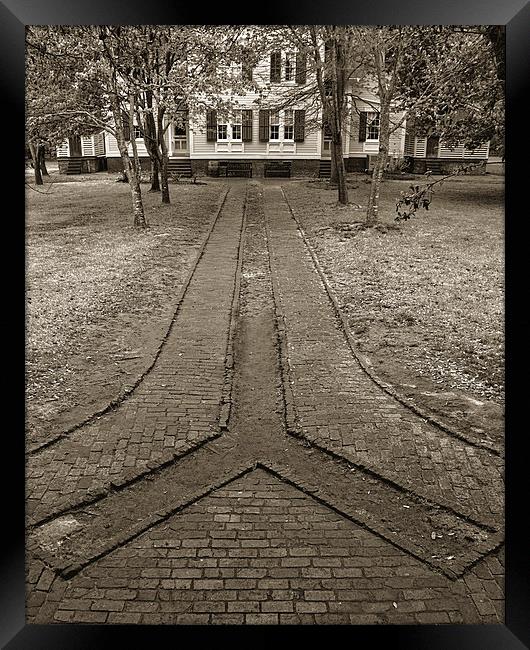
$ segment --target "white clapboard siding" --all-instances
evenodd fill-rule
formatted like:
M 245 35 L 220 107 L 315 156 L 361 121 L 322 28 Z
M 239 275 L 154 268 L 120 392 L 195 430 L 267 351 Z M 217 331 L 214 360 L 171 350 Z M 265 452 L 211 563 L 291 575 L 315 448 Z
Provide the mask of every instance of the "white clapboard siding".
M 81 141 L 81 151 L 82 155 L 87 157 L 95 155 L 94 150 L 94 144 L 92 136 L 82 136 Z
M 474 150 L 464 149 L 464 157 L 474 159 L 487 159 L 489 154 L 489 142 L 481 145 Z
M 416 138 L 415 151 L 415 157 L 419 157 L 422 158 L 426 157 L 426 150 L 427 138 L 422 137 L 424 138 Z
M 106 139 L 106 144 L 105 144 L 108 157 L 120 157 L 120 154 L 117 142 L 113 135 L 107 133 L 105 137 Z
M 143 157 L 149 156 L 148 155 L 147 149 L 146 147 L 143 138 L 137 138 L 136 140 L 136 144 L 138 156 Z M 129 142 L 128 150 L 130 156 L 133 156 L 133 151 L 132 146 Z
M 65 141 L 56 147 L 56 151 L 57 157 L 69 157 L 69 145 L 68 141 Z
M 404 153 L 404 134 L 405 130 L 403 124 L 397 128 L 393 132 L 390 137 L 389 144 L 389 155 L 394 158 L 398 157 L 402 157 Z M 392 115 L 391 118 L 391 123 L 397 124 L 402 115 Z
M 438 157 L 441 158 L 464 158 L 464 149 L 463 145 L 456 145 L 451 147 L 445 144 L 441 141 L 440 143 Z
M 442 142 L 440 143 L 439 158 L 446 159 L 452 158 L 473 159 L 487 159 L 489 151 L 489 143 L 485 143 L 473 150 L 465 148 L 462 144 L 450 147 Z
M 115 137 L 109 134 L 107 134 L 106 146 L 107 150 L 107 157 L 120 157 L 120 154 L 117 142 Z M 138 155 L 140 157 L 147 157 L 148 155 L 143 138 L 137 138 L 136 143 Z M 128 149 L 129 156 L 133 156 L 132 146 L 129 142 Z
M 319 157 L 318 148 L 318 141 L 321 136 L 321 131 L 308 131 L 306 128 L 304 141 L 295 143 L 296 147 L 296 157 L 302 157 L 306 158 L 315 157 Z

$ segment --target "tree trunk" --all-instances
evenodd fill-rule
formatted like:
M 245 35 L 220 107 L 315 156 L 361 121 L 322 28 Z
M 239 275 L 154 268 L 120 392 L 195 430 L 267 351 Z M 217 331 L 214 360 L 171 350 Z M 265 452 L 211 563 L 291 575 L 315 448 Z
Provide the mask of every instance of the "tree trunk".
M 170 202 L 169 186 L 168 179 L 169 172 L 168 165 L 168 158 L 167 151 L 164 151 L 162 157 L 162 162 L 160 170 L 161 180 L 161 195 L 162 203 L 169 204 Z
M 330 183 L 334 184 L 338 184 L 338 176 L 335 155 L 334 151 L 335 147 L 333 140 L 330 144 L 331 160 L 331 168 Z
M 348 204 L 348 192 L 346 184 L 346 175 L 343 155 L 342 138 L 342 134 L 339 132 L 333 135 L 332 148 L 331 147 L 332 155 L 332 171 L 335 167 L 336 177 L 336 182 L 338 186 L 338 202 L 341 204 Z
M 164 136 L 165 134 L 163 122 L 164 122 L 163 118 L 164 116 L 163 111 L 159 108 L 157 117 L 158 135 L 158 141 L 161 153 L 161 163 L 160 167 L 161 183 L 161 193 L 162 191 L 161 199 L 163 204 L 170 204 L 170 199 L 168 179 L 169 171 L 168 166 L 169 160 L 168 155 L 168 151 Z
M 163 113 L 159 108 L 157 118 L 158 141 L 161 152 L 161 163 L 160 167 L 161 183 L 161 190 L 162 194 L 161 199 L 163 204 L 170 204 L 170 199 L 168 177 L 169 173 L 168 164 L 169 162 L 168 151 L 164 136 L 165 132 L 163 124 Z
M 148 224 L 145 216 L 141 192 L 140 179 L 138 171 L 135 167 L 135 162 L 129 157 L 127 142 L 124 135 L 125 129 L 124 120 L 116 93 L 111 96 L 112 109 L 115 127 L 115 134 L 123 165 L 125 174 L 130 185 L 134 220 L 134 226 L 140 228 L 147 228 Z M 131 105 L 131 113 L 129 117 L 129 127 L 131 127 L 133 105 Z M 131 135 L 134 139 L 134 130 L 131 129 Z
M 134 217 L 134 223 L 135 227 L 146 228 L 147 224 L 145 217 L 141 192 L 141 169 L 136 142 L 134 128 L 134 112 L 135 98 L 132 92 L 129 97 L 129 131 L 131 139 L 131 144 L 133 152 L 133 160 L 127 155 L 129 166 L 129 182 L 131 189 Z
M 149 192 L 160 192 L 160 182 L 159 178 L 160 168 L 160 155 L 158 143 L 157 130 L 156 122 L 153 113 L 153 94 L 150 90 L 146 91 L 145 98 L 146 109 L 141 116 L 139 113 L 140 120 L 143 116 L 143 124 L 144 142 L 150 159 L 151 169 L 151 187 Z
M 29 145 L 30 151 L 32 158 L 34 171 L 35 181 L 36 185 L 43 185 L 43 181 L 41 172 L 41 168 L 39 163 L 38 152 L 38 147 L 31 143 Z
M 159 192 L 161 188 L 160 187 L 159 169 L 160 167 L 157 157 L 151 157 L 151 187 L 149 192 Z
M 39 145 L 38 147 L 37 154 L 39 162 L 40 169 L 43 176 L 49 176 L 46 165 L 45 160 L 45 146 L 43 145 Z
M 378 210 L 380 190 L 381 183 L 388 157 L 390 134 L 390 102 L 383 96 L 381 98 L 380 113 L 379 153 L 377 157 L 372 175 L 372 180 L 366 218 L 366 225 L 372 227 L 378 222 Z
M 140 228 L 147 228 L 147 223 L 145 217 L 141 192 L 140 180 L 138 175 L 134 169 L 130 176 L 129 181 L 131 188 L 134 218 L 134 226 Z

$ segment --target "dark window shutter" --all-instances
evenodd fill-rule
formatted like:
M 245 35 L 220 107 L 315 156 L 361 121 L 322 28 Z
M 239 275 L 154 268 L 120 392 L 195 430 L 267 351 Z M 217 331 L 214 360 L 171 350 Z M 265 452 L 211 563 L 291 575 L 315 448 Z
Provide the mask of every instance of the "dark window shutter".
M 242 110 L 242 142 L 252 142 L 252 121 L 253 119 L 252 114 L 252 110 Z
M 131 137 L 129 121 L 129 116 L 127 112 L 123 111 L 122 113 L 122 117 L 123 129 L 124 138 L 128 143 L 131 139 Z
M 269 142 L 269 132 L 270 114 L 269 110 L 261 109 L 259 111 L 259 142 Z
M 297 52 L 296 57 L 296 67 L 295 80 L 297 84 L 302 84 L 306 83 L 306 77 L 307 57 L 306 53 L 302 52 Z
M 242 65 L 242 77 L 244 81 L 252 81 L 253 77 L 253 68 L 252 64 L 248 62 L 244 62 Z
M 303 142 L 305 138 L 305 110 L 294 110 L 294 142 Z
M 324 57 L 324 62 L 329 62 L 331 58 L 331 51 L 333 46 L 333 42 L 330 38 L 329 40 L 325 42 Z
M 281 82 L 281 52 L 272 52 L 270 59 L 270 82 Z
M 217 111 L 213 109 L 209 109 L 206 116 L 207 134 L 207 141 L 217 141 Z
M 366 141 L 367 119 L 367 112 L 362 112 L 360 113 L 359 122 L 359 134 L 358 141 L 360 142 L 364 142 Z

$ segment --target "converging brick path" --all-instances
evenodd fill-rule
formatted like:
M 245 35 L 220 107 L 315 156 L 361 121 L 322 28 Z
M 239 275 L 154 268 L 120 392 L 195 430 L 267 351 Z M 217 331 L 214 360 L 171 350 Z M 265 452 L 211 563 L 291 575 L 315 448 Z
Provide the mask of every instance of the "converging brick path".
M 86 498 L 92 490 L 105 489 L 112 483 L 119 485 L 146 470 L 165 462 L 176 454 L 218 433 L 218 424 L 225 370 L 225 359 L 246 190 L 245 184 L 232 187 L 187 290 L 174 324 L 154 368 L 130 397 L 115 410 L 74 432 L 64 439 L 30 457 L 27 463 L 27 513 L 33 521 L 38 521 L 68 505 L 80 495 Z
M 119 408 L 49 447 L 31 455 L 28 462 L 27 617 L 29 623 L 261 624 L 494 623 L 503 622 L 502 488 L 500 459 L 430 426 L 381 390 L 362 370 L 347 343 L 320 278 L 277 184 L 235 181 L 192 279 L 170 334 L 151 372 Z
M 490 622 L 502 620 L 503 599 L 501 583 L 503 570 L 497 558 L 490 558 L 473 569 L 465 579 L 454 581 L 431 572 L 425 565 L 266 472 L 258 468 L 190 506 L 184 511 L 83 570 L 68 583 L 57 579 L 48 594 L 37 589 L 29 598 L 28 607 L 40 611 L 33 622 L 176 624 L 312 624 L 416 624 Z M 33 577 L 46 587 L 47 571 Z
M 267 187 L 264 192 L 265 212 L 269 223 L 273 273 L 278 283 L 288 346 L 288 362 L 298 426 L 303 436 L 423 496 L 436 500 L 442 499 L 458 511 L 469 512 L 479 519 L 501 523 L 503 508 L 502 459 L 467 444 L 429 425 L 379 388 L 364 372 L 351 351 L 315 266 L 293 219 L 279 187 Z

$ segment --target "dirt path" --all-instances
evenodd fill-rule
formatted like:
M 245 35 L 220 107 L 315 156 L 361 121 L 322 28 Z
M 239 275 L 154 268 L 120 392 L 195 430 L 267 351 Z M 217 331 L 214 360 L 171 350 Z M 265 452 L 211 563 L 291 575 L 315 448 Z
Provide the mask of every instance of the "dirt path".
M 325 378 L 339 378 L 347 386 L 353 369 L 339 345 L 340 336 L 316 273 L 306 261 L 279 190 L 273 183 L 237 184 L 218 233 L 224 252 L 219 264 L 203 265 L 205 276 L 197 275 L 197 289 L 208 287 L 209 304 L 195 321 L 202 329 L 195 334 L 197 342 L 209 331 L 225 333 L 224 379 L 230 378 L 230 393 L 217 388 L 218 402 L 230 396 L 229 418 L 220 436 L 162 465 L 147 467 L 149 472 L 95 497 L 90 505 L 75 507 L 32 528 L 28 540 L 28 617 L 31 622 L 158 623 L 173 624 L 402 623 L 497 622 L 502 616 L 501 530 L 488 521 L 489 511 L 474 511 L 470 518 L 461 502 L 445 504 L 443 491 L 421 489 L 389 474 L 372 446 L 375 470 L 330 444 L 331 454 L 305 440 L 306 432 L 292 429 L 309 413 L 325 419 L 332 431 L 334 420 L 347 410 L 353 419 L 349 435 L 359 439 L 359 431 L 376 432 L 364 419 L 382 401 L 379 388 L 360 400 L 348 400 L 342 386 Z M 237 288 L 237 250 L 242 251 L 239 296 L 230 301 L 214 279 Z M 174 374 L 156 386 L 161 398 L 172 402 L 176 397 Z M 171 368 L 183 350 L 175 342 L 159 369 Z M 224 327 L 219 327 L 211 306 L 223 299 Z M 187 400 L 215 383 L 214 372 L 196 389 L 189 390 Z M 235 326 L 233 346 L 225 341 L 231 315 Z M 415 445 L 409 454 L 421 467 L 425 457 Z M 64 458 L 58 455 L 54 459 L 59 477 Z M 429 450 L 436 453 L 435 437 L 430 437 Z M 28 478 L 31 486 L 40 478 L 37 472 Z M 146 382 L 141 394 L 152 394 Z M 243 226 L 241 250 L 238 234 Z M 326 366 L 326 374 L 313 372 Z M 167 406 L 165 418 L 174 416 Z M 190 300 L 191 311 L 199 304 Z

